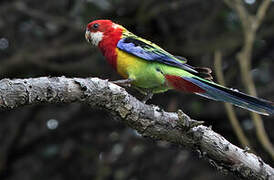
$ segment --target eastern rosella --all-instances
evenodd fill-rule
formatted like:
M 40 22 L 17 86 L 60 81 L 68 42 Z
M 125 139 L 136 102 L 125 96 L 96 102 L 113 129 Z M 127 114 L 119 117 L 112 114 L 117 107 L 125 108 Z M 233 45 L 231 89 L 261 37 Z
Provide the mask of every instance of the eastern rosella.
M 99 47 L 102 53 L 113 68 L 125 79 L 117 81 L 117 83 L 130 84 L 145 92 L 150 92 L 151 94 L 164 92 L 171 89 L 198 94 L 199 95 L 214 100 L 228 102 L 240 107 L 256 112 L 260 114 L 269 115 L 274 114 L 274 103 L 272 102 L 247 95 L 236 90 L 230 89 L 217 84 L 212 81 L 211 70 L 208 68 L 197 68 L 186 64 L 187 60 L 185 58 L 174 56 L 155 44 L 149 41 L 135 35 L 122 26 L 115 23 L 109 20 L 96 20 L 87 25 L 85 36 L 87 41 L 92 44 Z

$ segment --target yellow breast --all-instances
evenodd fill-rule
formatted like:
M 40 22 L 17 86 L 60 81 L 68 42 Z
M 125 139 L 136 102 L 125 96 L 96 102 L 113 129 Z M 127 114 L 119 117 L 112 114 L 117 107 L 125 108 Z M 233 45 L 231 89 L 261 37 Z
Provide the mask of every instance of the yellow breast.
M 136 86 L 137 87 L 147 89 L 152 89 L 154 93 L 155 92 L 162 92 L 168 90 L 168 89 L 165 85 L 165 79 L 162 73 L 158 71 L 157 72 L 157 67 L 161 69 L 161 64 L 160 64 L 156 62 L 150 62 L 143 59 L 135 56 L 123 51 L 116 49 L 117 55 L 117 70 L 119 74 L 123 77 L 127 79 L 129 78 L 133 80 L 132 84 Z
M 117 57 L 117 71 L 122 77 L 127 78 L 128 78 L 130 71 L 134 71 L 134 68 L 136 71 L 139 67 L 140 68 L 145 65 L 144 60 L 141 59 L 126 52 L 122 51 L 117 48 L 116 47 Z

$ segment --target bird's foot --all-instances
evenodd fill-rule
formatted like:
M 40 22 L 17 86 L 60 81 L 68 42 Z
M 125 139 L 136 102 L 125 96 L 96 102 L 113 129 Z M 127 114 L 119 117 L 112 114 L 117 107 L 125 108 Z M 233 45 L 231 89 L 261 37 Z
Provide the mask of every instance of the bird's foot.
M 110 81 L 113 83 L 120 86 L 127 87 L 131 87 L 131 83 L 134 81 L 131 79 L 121 79 L 123 80 Z
M 178 118 L 178 125 L 182 128 L 188 130 L 192 128 L 203 124 L 204 122 L 205 121 L 200 121 L 194 120 L 192 119 L 182 112 L 183 111 L 179 109 L 177 112 Z
M 151 90 L 143 88 L 135 87 L 134 88 L 140 92 L 140 93 L 144 95 L 143 99 L 141 100 L 143 103 L 147 103 L 145 102 L 153 97 L 153 92 Z
M 146 101 L 152 98 L 153 94 L 150 90 L 149 92 L 147 92 L 145 96 L 142 100 L 143 103 L 146 103 Z

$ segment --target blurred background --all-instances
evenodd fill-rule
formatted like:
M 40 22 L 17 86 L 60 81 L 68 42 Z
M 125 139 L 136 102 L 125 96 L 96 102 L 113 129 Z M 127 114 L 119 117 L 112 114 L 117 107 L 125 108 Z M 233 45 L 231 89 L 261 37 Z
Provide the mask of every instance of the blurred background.
M 121 24 L 134 33 L 156 43 L 173 54 L 186 57 L 190 65 L 211 67 L 215 81 L 224 79 L 227 86 L 236 88 L 242 91 L 253 93 L 251 85 L 255 85 L 259 97 L 274 101 L 274 2 L 268 4 L 265 16 L 257 31 L 253 32 L 253 41 L 247 41 L 247 34 L 251 26 L 244 28 L 235 6 L 241 6 L 252 15 L 256 14 L 264 0 L 227 1 L 213 0 L 209 1 L 197 0 L 66 0 L 51 1 L 30 0 L 1 0 L 0 5 L 0 78 L 28 78 L 44 76 L 92 77 L 115 80 L 120 78 L 110 67 L 96 48 L 90 46 L 84 39 L 85 25 L 92 20 L 106 18 Z M 199 154 L 183 147 L 179 148 L 166 142 L 156 142 L 140 137 L 138 133 L 113 118 L 104 111 L 90 108 L 84 105 L 76 104 L 42 105 L 24 107 L 14 110 L 0 112 L 0 180 L 27 180 L 34 179 L 47 180 L 93 179 L 100 180 L 107 179 L 120 180 L 171 179 L 237 179 L 230 175 L 224 176 L 205 160 L 199 158 Z M 146 103 L 158 105 L 167 111 L 175 111 L 179 108 L 195 119 L 204 121 L 231 142 L 241 147 L 249 146 L 251 150 L 269 164 L 274 165 L 274 151 L 271 143 L 274 139 L 272 128 L 274 128 L 273 117 L 262 117 L 250 115 L 248 111 L 238 108 L 228 109 L 230 116 L 222 103 L 212 101 L 193 95 L 172 91 L 156 95 Z M 246 69 L 238 64 L 245 61 L 251 64 Z M 240 57 L 243 47 L 248 47 L 248 42 L 251 48 Z M 129 92 L 135 96 L 140 94 L 129 89 Z M 217 77 L 215 68 L 220 71 Z

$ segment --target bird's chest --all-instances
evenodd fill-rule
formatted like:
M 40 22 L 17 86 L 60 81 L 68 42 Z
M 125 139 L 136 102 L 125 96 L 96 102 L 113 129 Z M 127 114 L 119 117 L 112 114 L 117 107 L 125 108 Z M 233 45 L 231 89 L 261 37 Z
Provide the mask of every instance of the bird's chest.
M 158 71 L 156 69 L 157 63 L 154 63 L 148 62 L 135 56 L 129 54 L 118 49 L 117 50 L 117 71 L 122 77 L 127 78 L 133 79 L 135 81 L 133 82 L 137 87 L 146 88 L 153 88 L 161 86 L 164 84 L 164 78 L 162 74 Z
M 138 70 L 139 72 L 139 69 L 144 67 L 146 65 L 142 62 L 140 62 L 139 58 L 138 58 L 120 50 L 118 48 L 116 49 L 117 55 L 117 71 L 122 77 L 127 78 L 128 78 L 130 74 L 128 73 L 132 72 L 132 71 L 137 73 Z

